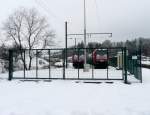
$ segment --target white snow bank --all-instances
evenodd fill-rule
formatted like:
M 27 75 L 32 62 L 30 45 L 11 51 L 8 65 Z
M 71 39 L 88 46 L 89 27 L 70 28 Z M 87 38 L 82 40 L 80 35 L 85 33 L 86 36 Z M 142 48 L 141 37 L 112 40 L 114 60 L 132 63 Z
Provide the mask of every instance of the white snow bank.
M 142 61 L 142 64 L 149 65 L 150 65 L 150 61 Z
M 59 67 L 63 67 L 63 62 L 56 62 L 54 65 L 54 66 Z
M 36 57 L 34 57 L 31 62 L 31 68 L 34 68 L 32 69 L 36 68 L 37 65 L 39 69 L 40 68 L 41 68 L 49 66 L 49 62 L 48 62 L 45 60 L 41 58 L 37 58 L 36 60 Z M 29 57 L 26 57 L 25 62 L 26 60 L 26 66 L 29 67 L 29 63 L 30 61 Z M 20 61 L 19 59 L 18 64 L 21 64 L 19 66 L 22 68 L 24 68 L 24 64 L 21 59 Z
M 107 84 L 104 82 L 101 84 L 85 84 L 81 82 L 76 84 L 74 81 L 57 81 L 53 80 L 52 82 L 42 82 L 44 81 L 36 82 L 23 82 L 16 80 L 9 82 L 5 80 L 0 80 L 0 92 L 1 90 L 0 99 L 0 115 L 150 115 L 150 91 L 149 93 L 150 87 L 150 69 L 143 69 L 143 84 L 138 83 L 134 83 L 130 85 L 126 85 L 118 80 L 112 84 Z M 3 73 L 3 77 L 5 76 Z

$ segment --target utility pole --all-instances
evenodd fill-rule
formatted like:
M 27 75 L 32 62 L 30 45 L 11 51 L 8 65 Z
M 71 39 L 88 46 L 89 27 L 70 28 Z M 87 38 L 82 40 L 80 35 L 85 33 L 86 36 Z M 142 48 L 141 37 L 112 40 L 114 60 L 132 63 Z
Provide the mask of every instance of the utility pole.
M 67 20 L 65 23 L 65 37 L 66 45 L 65 43 L 66 46 L 65 51 L 65 55 L 66 67 L 67 69 L 67 36 L 68 36 L 67 32 L 68 34 L 67 29 Z
M 84 0 L 84 5 L 83 3 L 84 7 L 84 32 L 81 34 L 82 33 L 78 34 L 67 34 L 67 30 L 66 31 L 66 52 L 67 50 L 67 36 L 84 36 L 84 72 L 88 71 L 87 58 L 87 48 L 86 50 L 87 46 L 86 48 L 86 41 L 87 43 L 86 39 L 88 35 L 89 36 L 91 37 L 93 35 L 107 34 L 108 34 L 110 38 L 111 36 L 112 38 L 112 33 L 87 33 L 87 31 L 86 27 L 87 29 L 86 24 L 86 0 Z M 67 24 L 66 23 L 66 28 L 67 28 Z M 66 56 L 67 58 L 67 53 Z M 67 64 L 67 59 L 66 62 Z M 67 68 L 67 65 L 66 66 Z
M 84 71 L 88 71 L 86 68 L 87 61 L 86 50 L 86 4 L 85 0 L 84 1 Z
M 77 48 L 76 39 L 75 37 L 75 48 Z

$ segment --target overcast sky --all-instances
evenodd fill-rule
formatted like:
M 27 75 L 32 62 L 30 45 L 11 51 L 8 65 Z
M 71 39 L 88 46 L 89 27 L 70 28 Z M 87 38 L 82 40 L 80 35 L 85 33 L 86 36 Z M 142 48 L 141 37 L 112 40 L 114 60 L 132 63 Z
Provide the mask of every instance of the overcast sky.
M 114 41 L 119 41 L 129 39 L 133 39 L 139 37 L 144 37 L 149 38 L 150 36 L 150 0 L 86 0 L 87 14 L 87 32 L 112 32 L 114 37 L 110 38 L 107 35 L 103 36 L 94 36 L 94 38 L 88 38 L 88 41 L 96 41 L 100 42 L 106 39 L 111 39 Z M 4 20 L 16 9 L 20 7 L 24 7 L 31 8 L 33 7 L 38 9 L 38 10 L 42 15 L 46 16 L 52 28 L 56 31 L 57 35 L 56 41 L 60 44 L 57 45 L 60 46 L 64 47 L 64 31 L 65 33 L 64 26 L 64 22 L 68 20 L 68 33 L 83 33 L 83 0 L 0 0 L 1 1 L 0 8 L 0 25 L 2 28 L 2 23 L 6 21 Z M 69 40 L 70 46 L 74 43 Z M 84 39 L 80 38 L 79 37 L 78 42 Z

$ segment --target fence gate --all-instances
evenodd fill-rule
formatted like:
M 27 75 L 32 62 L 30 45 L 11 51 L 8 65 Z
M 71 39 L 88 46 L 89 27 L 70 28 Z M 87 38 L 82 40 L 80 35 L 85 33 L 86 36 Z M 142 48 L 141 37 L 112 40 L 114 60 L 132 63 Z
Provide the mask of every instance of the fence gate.
M 118 47 L 114 47 L 116 48 L 85 48 L 87 49 L 81 48 L 71 48 L 66 50 L 64 49 L 36 49 L 28 50 L 30 49 L 20 50 L 9 50 L 9 80 L 14 79 L 49 79 L 55 79 L 76 80 L 125 80 L 126 84 L 128 80 L 127 77 L 127 73 L 129 72 L 134 75 L 137 79 L 141 79 L 141 58 L 140 54 L 136 53 L 136 55 L 128 56 L 126 52 L 126 48 Z M 86 68 L 89 70 L 85 72 L 84 65 L 85 67 L 84 57 L 84 53 L 85 49 L 87 54 L 86 57 L 87 61 Z
M 64 79 L 65 74 L 64 62 L 64 58 L 65 54 L 63 49 L 35 49 L 29 50 L 25 49 L 27 50 L 9 50 L 9 80 L 14 79 Z

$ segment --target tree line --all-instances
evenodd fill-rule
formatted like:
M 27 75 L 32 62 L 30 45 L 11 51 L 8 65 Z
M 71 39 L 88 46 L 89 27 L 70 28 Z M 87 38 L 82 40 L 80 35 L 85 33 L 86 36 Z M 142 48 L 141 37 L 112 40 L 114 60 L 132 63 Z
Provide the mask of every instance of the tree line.
M 99 48 L 104 47 L 106 48 L 109 47 L 107 48 L 112 47 L 126 47 L 128 50 L 130 54 L 131 54 L 137 51 L 138 48 L 141 47 L 142 54 L 143 56 L 147 56 L 150 57 L 150 38 L 145 38 L 139 37 L 141 38 L 137 38 L 132 40 L 126 40 L 124 43 L 123 41 L 113 42 L 110 40 L 106 40 L 101 43 L 95 42 L 89 42 L 87 46 L 87 48 Z M 69 48 L 76 48 L 74 47 L 79 48 L 84 48 L 84 43 L 82 42 L 80 43 L 78 43 L 77 46 L 72 46 Z

